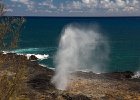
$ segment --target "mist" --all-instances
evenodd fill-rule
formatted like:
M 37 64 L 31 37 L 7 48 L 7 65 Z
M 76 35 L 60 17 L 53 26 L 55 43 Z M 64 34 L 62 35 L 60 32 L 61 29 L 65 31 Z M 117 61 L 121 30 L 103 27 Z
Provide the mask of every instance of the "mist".
M 67 86 L 70 80 L 69 80 L 71 76 L 71 73 L 81 70 L 84 71 L 91 71 L 95 73 L 99 73 L 104 72 L 107 68 L 106 69 L 107 64 L 109 61 L 109 54 L 110 52 L 108 38 L 101 33 L 98 26 L 96 25 L 85 25 L 71 24 L 66 26 L 65 26 L 62 32 L 62 33 L 59 44 L 58 50 L 55 57 L 55 68 L 56 66 L 55 74 L 52 80 L 52 83 L 54 83 L 57 89 L 62 90 L 66 90 L 67 88 Z

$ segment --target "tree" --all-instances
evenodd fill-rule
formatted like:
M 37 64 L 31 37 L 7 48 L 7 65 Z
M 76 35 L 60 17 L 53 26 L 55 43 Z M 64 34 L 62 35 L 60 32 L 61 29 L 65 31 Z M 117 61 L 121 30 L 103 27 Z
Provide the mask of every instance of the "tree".
M 3 1 L 0 1 L 0 50 L 10 49 L 12 48 L 16 48 L 18 44 L 19 36 L 20 33 L 22 29 L 23 25 L 23 24 L 25 21 L 26 20 L 22 17 L 4 17 L 3 15 L 5 12 L 4 8 L 5 9 L 7 9 L 3 6 L 5 5 L 1 2 Z
M 5 49 L 16 48 L 18 44 L 19 36 L 20 33 L 24 22 L 24 18 L 22 17 L 18 18 L 20 17 L 17 18 L 13 17 L 1 17 L 0 24 L 0 47 L 1 49 Z
M 5 55 L 5 57 L 1 54 L 0 64 L 0 96 L 0 100 L 19 100 L 18 97 L 18 96 L 22 90 L 23 85 L 25 78 L 26 80 L 27 72 L 27 66 L 17 62 L 16 55 L 12 55 L 14 56 L 11 58 L 10 57 Z M 5 9 L 4 5 L 1 0 L 0 1 L 0 50 L 10 49 L 12 48 L 16 48 L 18 44 L 19 36 L 23 26 L 23 24 L 25 21 L 26 20 L 22 17 L 13 17 L 3 16 L 5 13 Z M 10 63 L 10 67 L 9 65 L 5 70 L 5 66 L 3 69 L 3 66 L 8 64 L 9 63 Z M 6 56 L 8 58 L 5 58 Z
M 1 17 L 4 13 L 4 7 L 5 9 L 3 2 L 2 4 L 2 0 L 0 0 L 0 15 Z

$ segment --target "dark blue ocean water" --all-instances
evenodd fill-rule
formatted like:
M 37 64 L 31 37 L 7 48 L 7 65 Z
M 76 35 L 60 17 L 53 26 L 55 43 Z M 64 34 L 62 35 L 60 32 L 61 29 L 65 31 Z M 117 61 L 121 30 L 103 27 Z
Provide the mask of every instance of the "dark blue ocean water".
M 59 18 L 51 17 L 26 17 L 26 22 L 24 25 L 23 31 L 20 35 L 19 48 L 15 51 L 18 53 L 42 54 L 49 54 L 49 58 L 41 61 L 39 61 L 39 63 L 48 65 L 50 67 L 55 67 L 53 63 L 53 59 L 57 50 L 60 37 L 63 28 L 67 25 L 73 23 L 83 24 L 85 25 L 94 24 L 98 25 L 100 30 L 104 35 L 108 37 L 111 51 L 110 54 L 110 61 L 108 65 L 108 71 L 125 71 L 129 70 L 134 71 L 140 69 L 140 17 L 122 17 L 116 18 L 118 17 L 111 18 L 113 17 L 103 18 L 83 18 L 79 17 L 75 18 L 69 18 L 63 17 Z

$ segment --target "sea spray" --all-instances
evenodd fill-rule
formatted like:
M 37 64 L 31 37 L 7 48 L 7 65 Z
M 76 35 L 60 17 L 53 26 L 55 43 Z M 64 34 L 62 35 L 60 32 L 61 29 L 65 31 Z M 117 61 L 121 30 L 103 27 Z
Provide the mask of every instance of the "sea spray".
M 133 74 L 135 75 L 131 77 L 133 78 L 140 78 L 140 71 L 138 71 Z
M 70 73 L 80 70 L 87 70 L 92 71 L 96 73 L 100 73 L 105 66 L 106 62 L 108 62 L 109 51 L 109 47 L 108 43 L 107 38 L 97 31 L 96 30 L 95 26 L 91 25 L 87 26 L 83 25 L 72 24 L 67 26 L 63 29 L 62 35 L 59 43 L 59 47 L 57 53 L 55 57 L 55 61 L 56 69 L 55 75 L 52 80 L 52 81 L 55 85 L 57 89 L 64 90 L 68 89 L 67 88 L 67 84 L 69 83 Z

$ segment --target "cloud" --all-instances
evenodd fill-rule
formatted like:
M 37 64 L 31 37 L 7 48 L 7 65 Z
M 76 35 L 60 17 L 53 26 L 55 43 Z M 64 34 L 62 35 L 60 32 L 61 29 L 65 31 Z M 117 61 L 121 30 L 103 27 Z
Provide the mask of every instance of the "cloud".
M 29 0 L 10 0 L 14 2 L 19 2 L 24 4 L 28 4 L 29 2 Z
M 65 15 L 66 14 L 78 13 L 80 14 L 84 13 L 88 15 L 93 15 L 97 14 L 101 15 L 103 14 L 107 15 L 114 14 L 124 14 L 139 13 L 140 15 L 140 0 L 68 0 L 56 2 L 56 0 L 39 0 L 41 1 L 35 0 L 11 0 L 11 2 L 14 3 L 10 5 L 16 5 L 16 7 L 21 8 L 27 9 L 26 10 L 27 12 L 44 13 L 46 12 L 56 14 L 60 14 L 60 13 Z
M 7 9 L 9 8 L 5 9 L 4 8 L 4 12 L 13 12 L 13 9 L 9 9 L 11 8 Z
M 132 12 L 136 11 L 140 9 L 140 1 L 138 0 L 85 0 L 75 1 L 75 0 L 71 2 L 67 2 L 66 4 L 63 4 L 63 10 L 68 10 L 72 11 L 71 10 L 75 11 L 76 10 L 88 12 L 90 11 L 93 12 L 91 11 L 95 12 L 94 11 L 102 10 L 108 12 L 113 12 L 113 14 L 115 10 L 116 14 L 118 12 Z M 61 8 L 62 10 L 62 7 Z
M 27 6 L 28 10 L 32 10 L 34 8 L 34 4 L 35 4 L 33 1 L 29 0 L 10 0 L 13 2 L 20 3 L 26 6 Z
M 14 3 L 18 3 L 22 4 L 22 6 L 26 6 L 27 7 L 26 11 L 40 12 L 44 12 L 42 11 L 47 12 L 45 11 L 51 12 L 51 10 L 56 9 L 56 8 L 53 3 L 53 0 L 42 0 L 41 2 L 33 0 L 10 0 Z M 17 6 L 19 7 L 19 5 Z M 21 4 L 20 6 L 21 8 Z
M 54 5 L 52 0 L 44 0 L 46 1 L 41 1 L 43 2 L 38 3 L 38 6 L 43 6 L 50 9 L 54 9 L 58 8 Z

